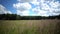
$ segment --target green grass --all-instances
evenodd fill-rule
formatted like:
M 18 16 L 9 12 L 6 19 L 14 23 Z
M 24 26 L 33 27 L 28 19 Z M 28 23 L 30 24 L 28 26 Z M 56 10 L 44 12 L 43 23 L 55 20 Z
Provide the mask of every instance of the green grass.
M 59 31 L 60 33 L 60 20 L 0 20 L 0 34 L 60 34 Z M 57 31 L 58 31 L 58 32 L 57 33 Z

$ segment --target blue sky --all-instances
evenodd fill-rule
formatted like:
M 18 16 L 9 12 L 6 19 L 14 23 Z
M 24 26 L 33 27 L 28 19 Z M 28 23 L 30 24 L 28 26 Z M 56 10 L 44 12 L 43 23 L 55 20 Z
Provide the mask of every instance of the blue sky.
M 16 9 L 14 7 L 13 9 L 13 4 L 18 2 L 16 1 L 18 0 L 12 0 L 14 1 L 10 0 L 0 0 L 0 4 L 4 6 L 5 7 L 7 7 L 5 8 L 13 13 L 16 13 Z
M 0 0 L 0 14 L 6 13 L 15 14 L 23 16 L 50 16 L 59 15 L 60 13 L 60 1 L 58 0 Z

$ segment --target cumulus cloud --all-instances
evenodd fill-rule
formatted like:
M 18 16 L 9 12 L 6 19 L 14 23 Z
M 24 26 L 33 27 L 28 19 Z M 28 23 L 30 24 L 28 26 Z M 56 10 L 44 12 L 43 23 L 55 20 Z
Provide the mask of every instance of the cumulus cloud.
M 33 1 L 29 3 L 33 3 L 31 4 L 38 6 L 40 3 L 41 2 L 35 1 Z
M 29 9 L 31 9 L 31 5 L 28 3 L 15 3 L 17 4 L 13 4 L 13 7 L 17 9 L 17 14 L 19 15 L 20 14 L 21 16 L 25 16 L 23 15 L 27 16 L 29 13 Z
M 29 11 L 27 11 L 27 10 L 22 12 L 19 10 L 17 10 L 17 14 L 21 16 L 29 16 Z
M 18 4 L 13 4 L 13 8 L 14 7 L 18 10 L 22 11 L 29 10 L 31 7 L 32 6 L 28 3 L 16 3 Z
M 17 1 L 25 3 L 23 2 L 31 2 L 35 0 L 17 0 Z
M 17 13 L 19 13 L 20 15 L 24 14 L 24 15 L 27 14 L 27 15 L 30 15 L 29 12 L 32 12 L 28 10 L 32 10 L 35 13 L 31 15 L 39 15 L 39 16 L 53 16 L 53 15 L 59 15 L 60 14 L 60 4 L 59 1 L 56 1 L 56 0 L 16 0 L 19 1 L 18 3 L 12 5 L 18 10 Z M 32 8 L 33 6 L 34 5 L 36 7 Z M 31 4 L 33 4 L 32 6 Z M 30 4 L 30 3 L 32 3 Z M 26 12 L 25 12 L 26 11 Z
M 34 11 L 37 16 L 48 16 L 48 11 L 46 11 L 42 10 L 37 7 L 37 8 L 32 9 L 32 11 Z
M 53 0 L 48 1 L 50 0 L 46 1 L 47 0 L 41 0 L 39 6 L 41 8 L 37 9 L 37 8 L 32 11 L 36 12 L 38 14 L 45 16 L 50 16 L 48 15 L 52 16 L 55 15 L 59 15 L 60 14 L 60 10 L 59 6 L 60 8 L 60 3 L 58 1 L 56 2 Z
M 7 10 L 4 6 L 0 4 L 0 14 L 8 14 L 6 13 L 12 14 L 12 12 Z

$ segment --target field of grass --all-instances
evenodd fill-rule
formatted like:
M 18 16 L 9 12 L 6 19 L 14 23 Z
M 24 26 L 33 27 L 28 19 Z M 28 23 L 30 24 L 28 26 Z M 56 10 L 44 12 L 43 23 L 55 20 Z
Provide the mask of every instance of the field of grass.
M 0 34 L 60 34 L 60 20 L 0 20 Z

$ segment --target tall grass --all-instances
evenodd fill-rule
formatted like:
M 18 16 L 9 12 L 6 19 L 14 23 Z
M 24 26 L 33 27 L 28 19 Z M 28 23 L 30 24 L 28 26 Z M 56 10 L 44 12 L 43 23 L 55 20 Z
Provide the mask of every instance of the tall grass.
M 60 34 L 60 22 L 59 21 L 51 20 L 28 20 L 30 21 L 24 20 L 17 20 L 13 21 L 12 19 L 12 21 L 6 20 L 7 21 L 4 20 L 2 21 L 0 21 L 0 34 Z M 50 21 L 50 22 L 49 23 L 49 21 Z

